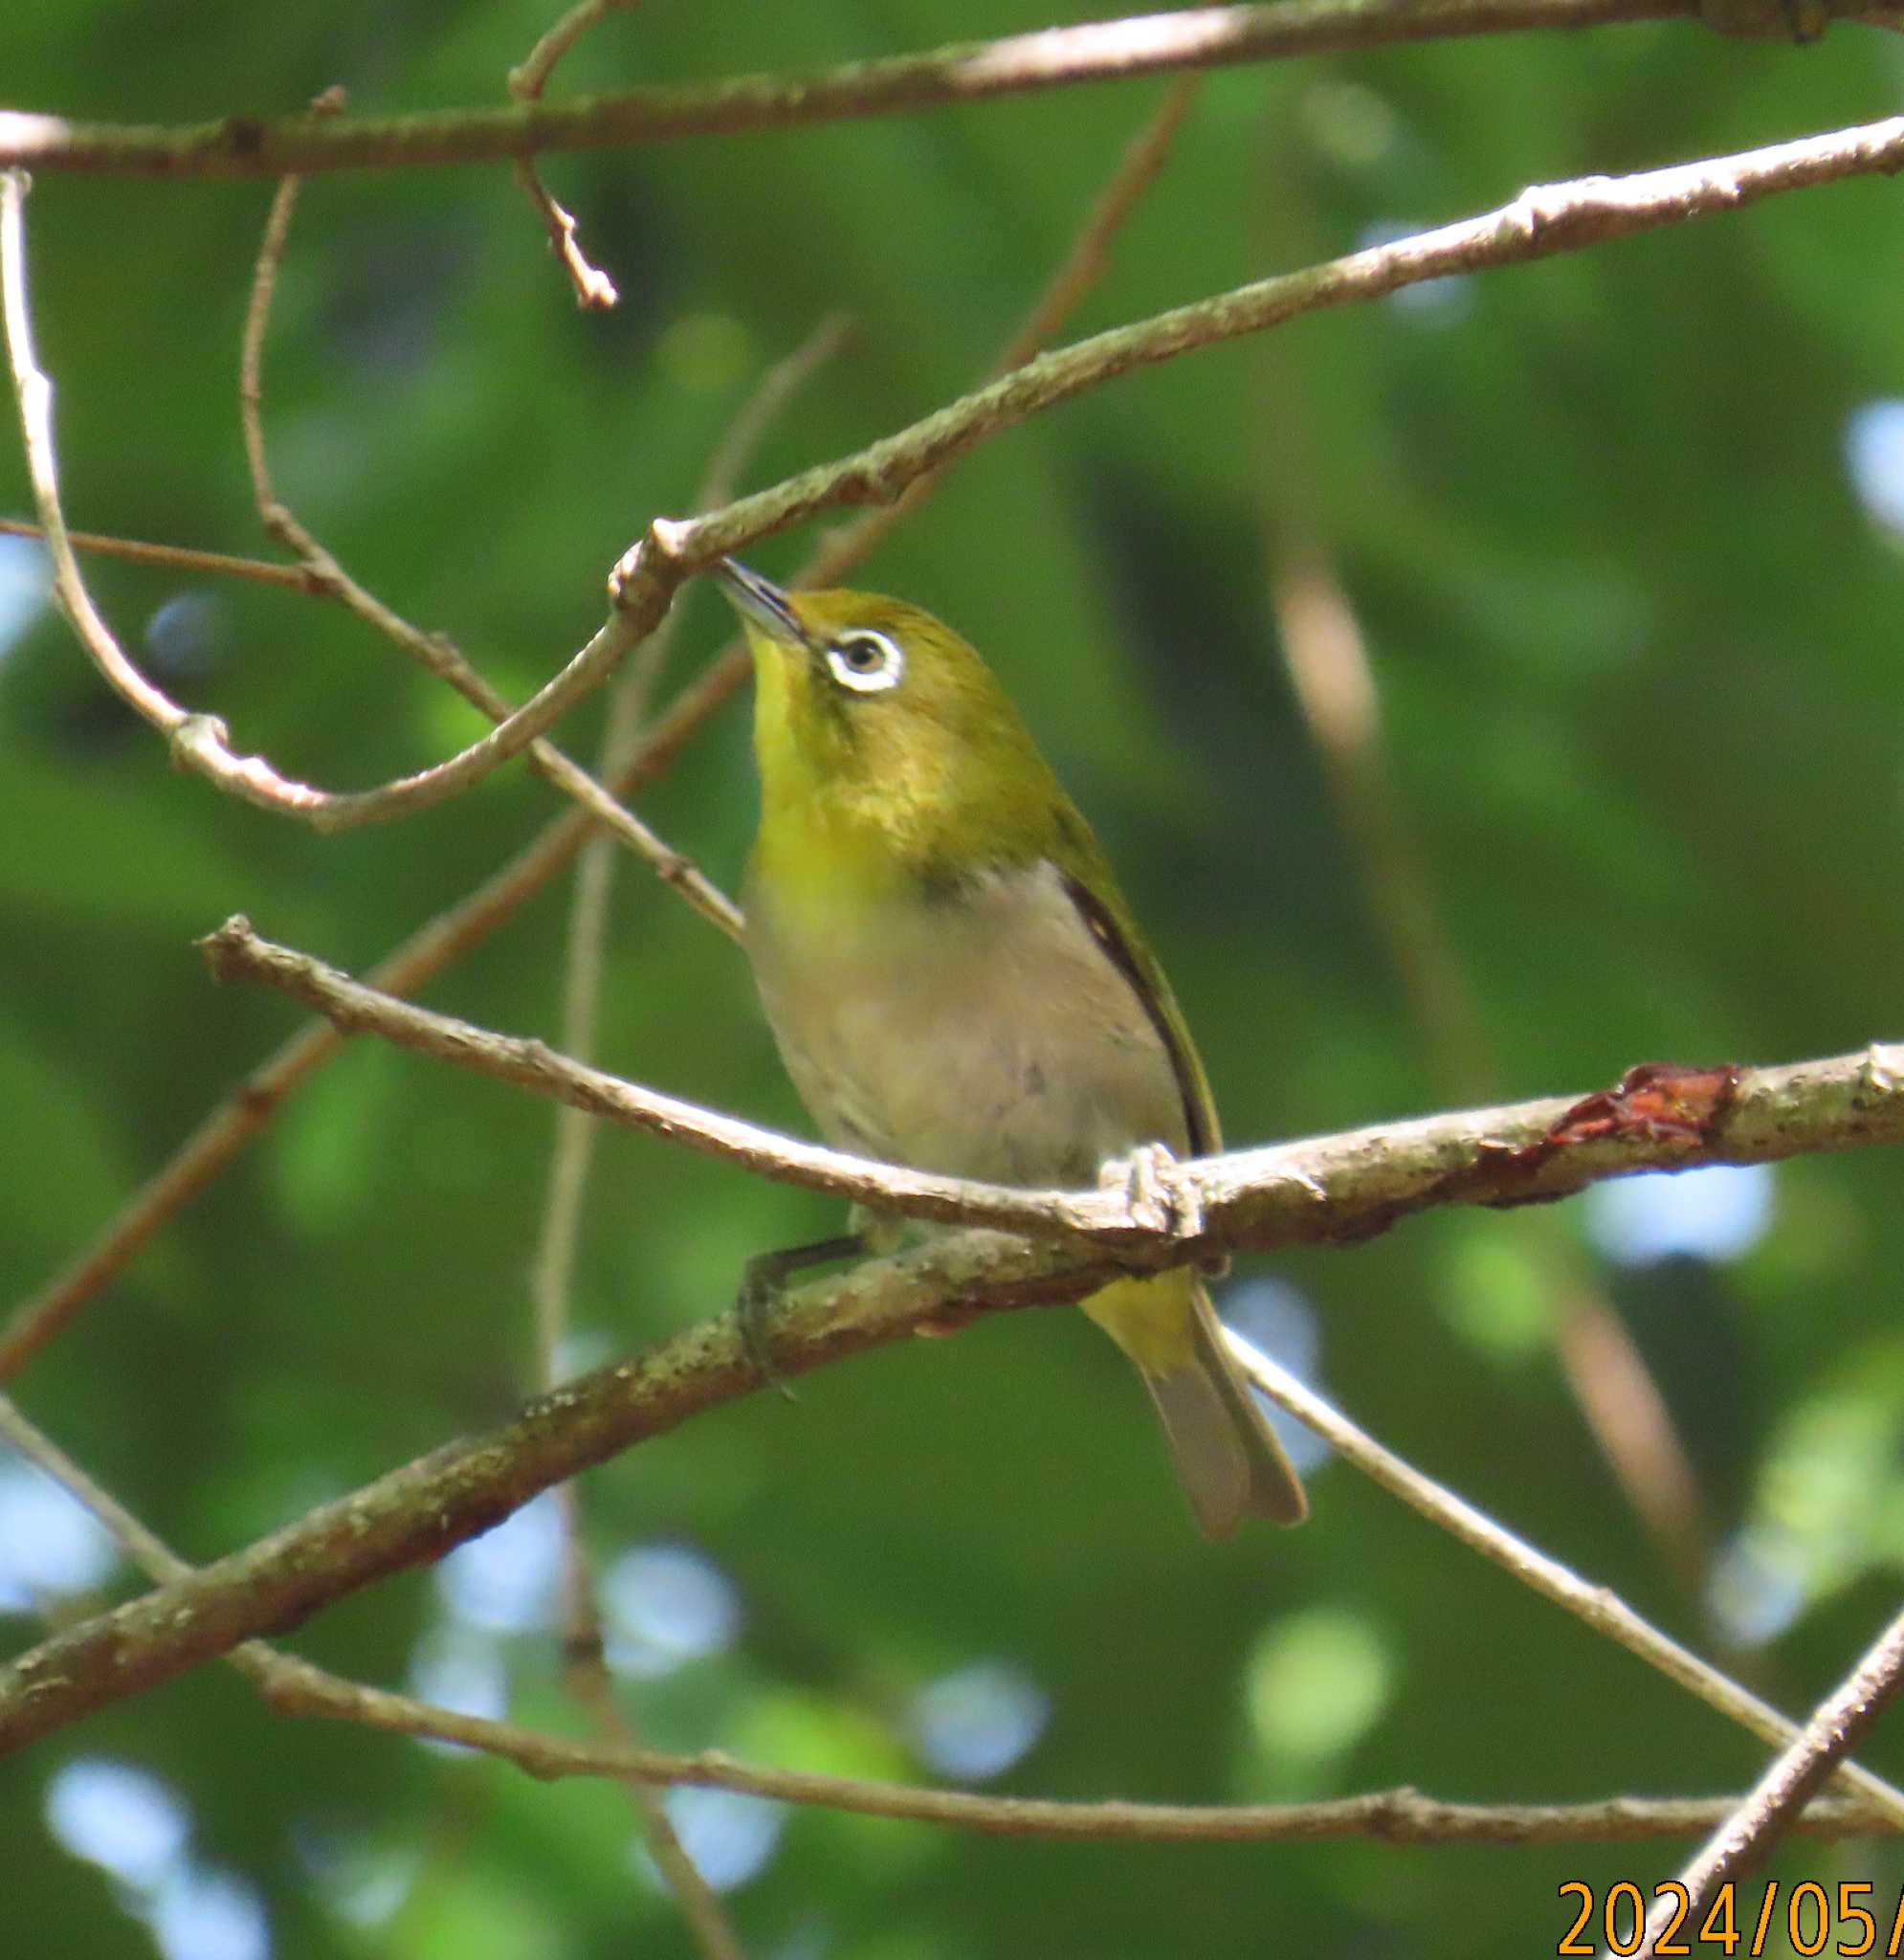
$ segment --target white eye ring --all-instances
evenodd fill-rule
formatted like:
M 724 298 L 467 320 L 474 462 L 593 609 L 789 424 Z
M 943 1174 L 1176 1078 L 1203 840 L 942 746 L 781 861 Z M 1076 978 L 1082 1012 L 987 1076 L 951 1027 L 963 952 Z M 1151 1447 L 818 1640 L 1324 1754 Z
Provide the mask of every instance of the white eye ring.
M 869 629 L 850 629 L 839 634 L 826 646 L 825 657 L 830 672 L 840 684 L 858 693 L 875 693 L 889 690 L 897 684 L 904 674 L 904 657 L 897 641 L 887 635 Z

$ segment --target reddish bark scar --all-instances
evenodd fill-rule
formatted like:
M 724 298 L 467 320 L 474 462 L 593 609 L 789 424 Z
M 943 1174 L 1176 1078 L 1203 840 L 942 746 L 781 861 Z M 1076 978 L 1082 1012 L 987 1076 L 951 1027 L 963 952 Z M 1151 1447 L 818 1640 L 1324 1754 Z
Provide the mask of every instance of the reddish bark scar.
M 1571 1106 L 1540 1140 L 1519 1154 L 1539 1153 L 1588 1141 L 1633 1137 L 1698 1146 L 1709 1142 L 1730 1105 L 1743 1073 L 1737 1063 L 1701 1067 L 1667 1062 L 1647 1062 L 1630 1068 L 1616 1087 L 1589 1095 Z

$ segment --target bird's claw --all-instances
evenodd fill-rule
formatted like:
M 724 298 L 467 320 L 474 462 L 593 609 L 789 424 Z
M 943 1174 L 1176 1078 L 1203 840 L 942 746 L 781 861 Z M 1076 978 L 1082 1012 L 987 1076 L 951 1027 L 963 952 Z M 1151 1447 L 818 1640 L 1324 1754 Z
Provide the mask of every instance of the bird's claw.
M 772 1357 L 768 1322 L 789 1276 L 808 1266 L 854 1256 L 864 1251 L 863 1240 L 856 1234 L 764 1253 L 747 1260 L 736 1303 L 742 1352 L 759 1379 L 790 1402 L 798 1401 L 797 1395 Z

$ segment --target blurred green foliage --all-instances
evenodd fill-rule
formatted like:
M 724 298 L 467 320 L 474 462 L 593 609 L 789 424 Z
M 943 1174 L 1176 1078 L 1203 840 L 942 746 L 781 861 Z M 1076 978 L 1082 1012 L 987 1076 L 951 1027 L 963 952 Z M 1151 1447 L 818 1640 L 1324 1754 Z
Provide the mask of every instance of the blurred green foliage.
M 1295 526 L 1327 549 L 1368 634 L 1401 798 L 1506 1096 L 1588 1088 L 1642 1058 L 1790 1059 L 1899 1034 L 1904 945 L 1904 229 L 1894 185 L 1871 180 L 1318 319 L 1122 381 L 977 452 L 864 576 L 933 607 L 986 649 L 1106 841 L 1197 1030 L 1234 1141 L 1339 1128 L 1437 1107 L 1444 1075 L 1389 960 L 1282 670 L 1265 586 L 1266 539 Z M 1763 1751 L 1334 1465 L 1316 1475 L 1314 1524 L 1211 1550 L 1195 1538 L 1121 1361 L 1077 1316 L 1049 1312 L 874 1356 L 689 1425 L 587 1480 L 588 1534 L 605 1569 L 636 1549 L 629 1596 L 701 1599 L 637 1640 L 623 1691 L 653 1741 L 867 1774 L 932 1777 L 931 1709 L 1014 1791 L 1213 1801 L 1414 1785 L 1443 1796 L 1525 1801 L 1739 1788 Z M 607 567 L 653 513 L 682 511 L 709 449 L 765 368 L 843 305 L 861 335 L 772 430 L 754 482 L 856 447 L 957 393 L 1008 337 L 1162 83 L 548 161 L 624 306 L 581 317 L 502 167 L 315 180 L 294 230 L 266 365 L 279 489 L 362 580 L 524 696 L 593 629 Z M 1428 1218 L 1363 1248 L 1276 1262 L 1312 1310 L 1328 1392 L 1422 1465 L 1797 1709 L 1835 1681 L 1893 1602 L 1899 1555 L 1904 1177 L 1893 1155 L 1785 1166 L 1763 1227 L 1716 1256 L 1624 1264 L 1598 1213 Z M 188 1556 L 210 1557 L 513 1405 L 529 1378 L 526 1272 L 546 1174 L 552 1110 L 404 1055 L 349 1051 L 19 1381 L 22 1405 Z M 228 913 L 358 969 L 482 876 L 556 809 L 521 769 L 413 822 L 323 839 L 172 772 L 36 599 L 35 562 L 3 553 L 0 603 L 25 592 L 0 656 L 0 1271 L 22 1299 L 78 1249 L 297 1018 L 281 999 L 210 989 L 188 942 Z M 219 1960 L 203 1888 L 282 1956 L 569 1960 L 691 1950 L 642 1862 L 624 1796 L 272 1715 L 211 1667 L 0 1766 L 9 1952 L 149 1956 L 157 1935 L 48 1822 L 74 1767 L 111 1758 L 160 1778 L 192 1823 L 167 1951 Z M 1904 41 L 1844 28 L 1806 51 L 1728 43 L 1685 26 L 1399 49 L 1215 74 L 1076 333 L 1504 201 L 1528 183 L 1693 159 L 1896 111 Z M 990 1839 L 806 1811 L 774 1822 L 688 1805 L 711 1863 L 759 1854 L 731 1906 L 755 1960 L 1006 1960 L 1006 1956 L 1522 1955 L 1560 1937 L 1559 1882 L 1667 1873 L 1681 1847 L 1406 1850 L 1363 1843 L 1151 1848 Z M 75 523 L 137 537 L 255 550 L 234 412 L 237 331 L 269 186 L 41 176 L 30 204 L 33 300 Z M 552 7 L 282 9 L 32 0 L 0 18 L 0 76 L 11 106 L 147 122 L 289 109 L 338 81 L 360 112 L 493 101 Z M 340 612 L 299 598 L 95 562 L 100 604 L 165 681 L 297 775 L 355 788 L 447 753 L 476 720 Z M 835 1229 L 828 1205 L 655 1143 L 604 1138 L 576 1284 L 580 1348 L 606 1356 L 721 1308 L 749 1252 Z M 734 951 L 637 866 L 619 872 L 601 1054 L 625 1074 L 790 1128 L 802 1126 Z M 1569 1234 L 1623 1308 L 1687 1439 L 1723 1557 L 1703 1590 L 1668 1570 L 1595 1450 L 1558 1361 L 1534 1231 Z M 576 92 L 834 61 L 1046 23 L 1007 0 L 843 0 L 771 9 L 658 0 L 585 39 L 557 80 Z M 294 1644 L 352 1675 L 401 1685 L 425 1655 L 506 1681 L 520 1718 L 570 1728 L 547 1625 L 487 1633 L 425 1573 L 344 1604 Z M 551 890 L 432 990 L 432 1001 L 508 1031 L 555 1032 L 566 902 Z M 731 708 L 646 801 L 643 813 L 731 884 L 752 822 L 743 711 Z M 1800 1847 L 1778 1871 L 1904 1883 L 1897 1853 Z M 666 686 L 714 655 L 727 622 L 695 591 Z M 26 514 L 24 470 L 5 444 L 0 509 Z M 30 1645 L 42 1624 L 16 1600 L 0 1649 Z M 1904 1741 L 1881 1730 L 1867 1760 L 1904 1775 Z M 760 547 L 770 573 L 797 563 L 805 537 Z M 598 710 L 562 730 L 587 756 Z

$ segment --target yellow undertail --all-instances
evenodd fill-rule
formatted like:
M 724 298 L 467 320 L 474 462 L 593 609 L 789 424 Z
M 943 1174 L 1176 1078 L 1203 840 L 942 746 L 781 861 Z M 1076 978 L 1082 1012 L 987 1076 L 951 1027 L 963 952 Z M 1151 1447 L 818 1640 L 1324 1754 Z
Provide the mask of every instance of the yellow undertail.
M 1201 1530 L 1212 1540 L 1230 1536 L 1247 1516 L 1258 1514 L 1285 1526 L 1301 1523 L 1308 1513 L 1304 1491 L 1259 1402 L 1228 1354 L 1207 1288 L 1193 1271 L 1175 1269 L 1158 1276 L 1117 1281 L 1082 1302 L 1083 1310 L 1110 1334 L 1136 1365 L 1162 1421 L 1179 1476 Z

